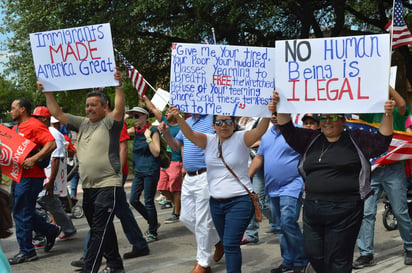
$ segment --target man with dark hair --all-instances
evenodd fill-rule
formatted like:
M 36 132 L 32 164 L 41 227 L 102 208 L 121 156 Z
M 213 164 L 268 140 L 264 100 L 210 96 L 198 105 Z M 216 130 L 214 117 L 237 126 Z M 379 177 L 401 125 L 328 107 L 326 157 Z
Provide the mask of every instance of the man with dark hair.
M 43 183 L 46 176 L 44 170 L 37 165 L 36 161 L 45 157 L 51 153 L 56 147 L 55 141 L 48 129 L 42 122 L 30 116 L 32 105 L 27 99 L 21 98 L 13 101 L 11 105 L 11 118 L 18 123 L 13 129 L 21 135 L 37 144 L 35 150 L 39 150 L 37 153 L 29 155 L 22 163 L 23 171 L 21 180 L 12 182 L 11 190 L 13 199 L 13 214 L 16 230 L 16 235 L 19 246 L 19 253 L 9 259 L 9 264 L 16 264 L 36 260 L 38 259 L 32 240 L 32 234 L 33 230 L 46 235 L 47 241 L 45 248 L 46 252 L 50 251 L 54 245 L 56 237 L 60 234 L 60 228 L 47 223 L 44 218 L 35 213 L 35 206 L 38 195 L 43 188 Z
M 98 272 L 104 254 L 107 261 L 107 267 L 101 272 L 110 273 L 125 273 L 119 250 L 113 222 L 114 213 L 116 209 L 116 202 L 122 190 L 121 169 L 119 154 L 119 141 L 122 128 L 125 104 L 125 99 L 121 83 L 122 77 L 121 71 L 117 70 L 114 75 L 115 79 L 119 81 L 120 85 L 116 87 L 114 109 L 108 116 L 109 102 L 106 94 L 94 91 L 88 94 L 85 107 L 86 117 L 76 116 L 63 112 L 54 97 L 53 92 L 44 92 L 48 108 L 54 117 L 64 124 L 78 131 L 78 138 L 77 151 L 79 162 L 79 169 L 84 193 L 83 202 L 84 211 L 91 230 L 91 235 L 83 268 L 82 273 Z M 43 85 L 38 81 L 38 90 L 43 91 Z

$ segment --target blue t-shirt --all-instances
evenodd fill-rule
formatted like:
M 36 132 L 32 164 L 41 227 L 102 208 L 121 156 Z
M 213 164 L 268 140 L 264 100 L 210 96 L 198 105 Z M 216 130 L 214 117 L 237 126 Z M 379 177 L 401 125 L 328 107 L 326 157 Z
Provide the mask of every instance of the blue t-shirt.
M 150 151 L 146 138 L 144 134 L 136 134 L 134 138 L 133 147 L 133 154 L 132 159 L 133 157 L 134 170 L 139 173 L 146 174 L 150 174 L 156 171 L 160 171 L 160 161 L 159 157 L 154 157 Z M 151 136 L 158 131 L 156 127 L 152 127 L 150 130 L 151 132 Z
M 297 198 L 303 190 L 303 180 L 298 171 L 298 165 L 301 155 L 299 154 L 289 146 L 281 133 L 276 131 L 276 127 L 272 126 L 269 131 L 268 131 L 262 136 L 260 145 L 258 149 L 257 154 L 264 157 L 264 167 L 265 189 L 270 197 L 287 196 L 291 196 Z
M 167 151 L 171 153 L 171 161 L 175 161 L 180 162 L 182 161 L 181 149 L 177 150 L 179 151 L 173 151 L 167 144 Z M 170 132 L 173 137 L 177 137 L 176 136 L 180 130 L 180 129 L 179 125 L 177 125 L 171 126 L 164 116 L 162 115 L 161 121 L 163 121 L 168 125 L 169 129 Z
M 186 170 L 190 172 L 200 170 L 198 169 L 206 168 L 205 160 L 204 151 L 194 144 L 189 140 L 185 137 L 180 130 L 175 139 L 184 145 L 184 152 L 183 165 Z M 186 120 L 188 124 L 192 129 L 193 131 L 200 132 L 208 134 L 215 134 L 212 126 L 213 120 L 213 115 L 199 115 L 196 120 L 194 115 Z

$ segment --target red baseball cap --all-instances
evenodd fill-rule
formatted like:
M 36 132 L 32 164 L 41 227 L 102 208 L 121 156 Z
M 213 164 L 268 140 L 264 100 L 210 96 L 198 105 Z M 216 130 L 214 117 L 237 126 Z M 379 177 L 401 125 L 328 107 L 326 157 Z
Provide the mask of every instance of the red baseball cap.
M 38 116 L 42 117 L 51 118 L 51 114 L 47 107 L 41 106 L 35 108 L 32 115 L 34 116 Z

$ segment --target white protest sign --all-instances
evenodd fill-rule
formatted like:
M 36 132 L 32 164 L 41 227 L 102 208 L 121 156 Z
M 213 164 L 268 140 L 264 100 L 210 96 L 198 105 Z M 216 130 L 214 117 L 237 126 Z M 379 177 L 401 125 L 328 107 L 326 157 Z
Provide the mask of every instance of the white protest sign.
M 273 48 L 201 44 L 186 44 L 174 43 L 172 47 L 172 55 L 170 89 L 170 104 L 178 107 L 182 112 L 239 116 L 271 116 L 268 106 L 271 100 L 274 87 L 275 65 L 275 52 Z
M 280 94 L 280 101 L 277 112 L 286 113 L 372 113 L 383 112 L 385 101 L 388 97 L 389 74 L 390 64 L 390 49 L 389 34 L 300 40 L 276 41 L 276 89 Z
M 44 86 L 44 91 L 55 91 L 79 89 L 112 86 L 118 85 L 118 81 L 114 80 L 115 64 L 110 27 L 110 24 L 93 25 L 35 33 L 30 34 L 30 39 L 35 69 L 37 78 Z
M 390 81 L 389 79 L 390 86 L 391 86 L 395 89 L 396 82 L 397 70 L 397 66 L 392 66 L 390 69 Z
M 158 88 L 153 97 L 151 101 L 154 106 L 161 111 L 165 108 L 169 101 L 170 97 L 170 93 L 160 88 Z

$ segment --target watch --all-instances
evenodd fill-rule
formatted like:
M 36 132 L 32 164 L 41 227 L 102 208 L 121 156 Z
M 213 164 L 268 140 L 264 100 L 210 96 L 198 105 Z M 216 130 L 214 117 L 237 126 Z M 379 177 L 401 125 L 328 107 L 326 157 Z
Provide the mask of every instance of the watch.
M 152 138 L 147 138 L 146 141 L 146 143 L 150 144 L 152 142 Z

